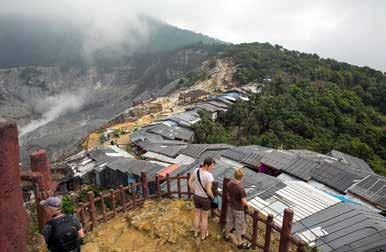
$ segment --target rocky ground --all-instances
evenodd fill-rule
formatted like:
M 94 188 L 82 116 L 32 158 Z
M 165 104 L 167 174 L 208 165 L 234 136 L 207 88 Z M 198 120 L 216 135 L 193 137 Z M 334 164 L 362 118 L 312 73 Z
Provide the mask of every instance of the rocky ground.
M 175 200 L 166 199 L 161 201 L 150 201 L 145 204 L 143 208 L 131 212 L 123 216 L 114 219 L 97 227 L 94 231 L 87 235 L 86 244 L 82 247 L 82 251 L 86 252 L 133 251 L 195 251 L 239 251 L 232 243 L 226 242 L 222 239 L 218 229 L 218 219 L 211 219 L 209 227 L 209 237 L 203 242 L 193 237 L 191 226 L 193 206 L 191 201 Z

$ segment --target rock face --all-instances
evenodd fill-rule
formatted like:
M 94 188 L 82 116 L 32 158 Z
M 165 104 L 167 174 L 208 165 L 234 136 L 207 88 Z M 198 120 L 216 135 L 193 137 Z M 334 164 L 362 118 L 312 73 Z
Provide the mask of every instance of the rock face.
M 173 200 L 164 199 L 160 201 L 149 201 L 145 203 L 144 207 L 131 212 L 125 216 L 115 218 L 109 222 L 101 225 L 88 235 L 86 239 L 87 243 L 82 247 L 82 251 L 163 251 L 239 251 L 236 247 L 229 242 L 222 240 L 218 232 L 218 223 L 211 220 L 209 224 L 209 236 L 205 241 L 201 242 L 199 238 L 194 239 L 191 225 L 192 221 L 193 206 L 191 201 Z
M 133 100 L 148 97 L 152 94 L 157 95 L 162 88 L 180 77 L 184 74 L 200 66 L 202 62 L 206 60 L 208 53 L 202 49 L 184 49 L 172 52 L 131 56 L 125 63 L 118 66 L 106 67 L 74 67 L 66 68 L 57 66 L 39 67 L 25 67 L 0 70 L 0 116 L 16 120 L 23 135 L 20 140 L 22 145 L 22 160 L 27 162 L 27 152 L 39 147 L 46 149 L 52 161 L 71 151 L 75 151 L 80 140 L 91 130 L 99 127 L 111 119 L 118 113 L 131 106 Z

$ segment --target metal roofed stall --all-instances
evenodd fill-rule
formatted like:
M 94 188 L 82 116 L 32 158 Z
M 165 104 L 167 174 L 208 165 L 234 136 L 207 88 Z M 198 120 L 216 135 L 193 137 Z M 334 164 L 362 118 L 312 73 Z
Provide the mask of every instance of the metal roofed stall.
M 356 184 L 347 190 L 355 195 L 356 195 L 365 200 L 384 209 L 386 209 L 386 178 L 381 176 L 375 175 L 369 175 L 366 177 L 357 184 Z
M 342 169 L 338 167 L 332 163 L 323 162 L 318 169 L 314 169 L 312 175 L 312 179 L 324 184 L 342 193 L 346 193 L 346 190 L 359 181 L 365 177 L 364 175 L 360 175 L 350 171 Z
M 343 252 L 344 251 L 360 252 L 365 251 L 382 251 L 381 248 L 386 248 L 386 218 L 377 213 L 372 211 L 367 208 L 357 204 L 338 203 L 327 208 L 293 224 L 292 231 L 295 235 L 302 239 L 311 245 L 315 245 L 324 252 L 333 251 Z
M 277 178 L 278 182 L 274 183 L 269 187 L 262 191 L 258 192 L 254 196 L 250 197 L 248 201 L 250 205 L 267 215 L 272 213 L 275 222 L 281 225 L 283 216 L 282 215 L 284 208 L 291 208 L 294 212 L 294 221 L 298 221 L 303 219 L 332 205 L 334 205 L 340 202 L 340 200 L 301 181 L 289 181 L 281 182 Z
M 195 158 L 200 158 L 203 153 L 207 151 L 214 151 L 225 150 L 233 147 L 232 145 L 224 144 L 189 144 L 186 148 L 182 149 L 181 150 L 179 153 L 182 154 Z
M 354 172 L 362 174 L 362 173 L 367 174 L 375 174 L 375 173 L 371 168 L 365 161 L 361 159 L 350 155 L 345 153 L 334 150 L 333 150 L 328 154 L 331 156 L 338 159 L 338 160 L 342 162 L 350 165 Z

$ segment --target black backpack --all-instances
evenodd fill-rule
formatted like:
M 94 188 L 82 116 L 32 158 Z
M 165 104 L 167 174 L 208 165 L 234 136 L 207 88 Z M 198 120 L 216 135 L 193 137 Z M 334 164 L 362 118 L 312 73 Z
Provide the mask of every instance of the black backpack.
M 51 227 L 51 234 L 48 242 L 48 246 L 51 251 L 57 251 L 64 252 L 71 251 L 77 249 L 80 245 L 78 241 L 78 233 L 77 231 L 71 215 L 64 215 L 64 217 L 50 220 L 48 223 Z

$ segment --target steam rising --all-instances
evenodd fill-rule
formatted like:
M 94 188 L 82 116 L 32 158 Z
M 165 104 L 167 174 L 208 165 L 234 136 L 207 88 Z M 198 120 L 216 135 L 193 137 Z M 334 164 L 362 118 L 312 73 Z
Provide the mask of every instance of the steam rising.
M 34 108 L 36 111 L 42 114 L 41 118 L 37 120 L 32 120 L 31 122 L 20 129 L 20 136 L 30 132 L 48 123 L 69 112 L 76 112 L 81 108 L 84 103 L 84 99 L 85 97 L 84 92 L 79 92 L 78 94 L 64 93 L 57 95 L 44 98 L 44 100 L 37 102 Z

